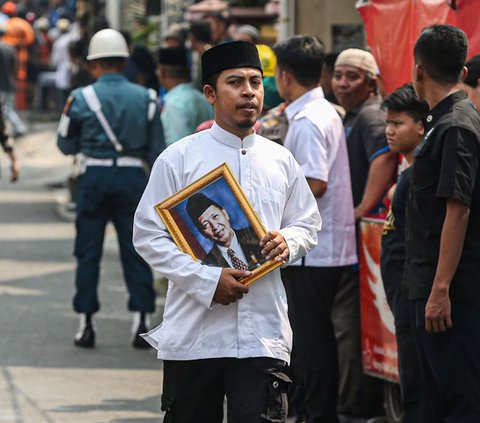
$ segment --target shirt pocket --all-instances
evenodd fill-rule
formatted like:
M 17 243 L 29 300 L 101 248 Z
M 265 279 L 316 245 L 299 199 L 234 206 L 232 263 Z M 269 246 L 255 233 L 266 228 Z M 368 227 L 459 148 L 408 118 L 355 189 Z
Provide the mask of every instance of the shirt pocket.
M 260 210 L 257 210 L 262 222 L 266 227 L 267 230 L 275 229 L 279 230 L 283 210 L 284 210 L 286 198 L 285 194 L 272 188 L 262 186 L 258 193 L 259 197 L 259 204 L 261 204 Z

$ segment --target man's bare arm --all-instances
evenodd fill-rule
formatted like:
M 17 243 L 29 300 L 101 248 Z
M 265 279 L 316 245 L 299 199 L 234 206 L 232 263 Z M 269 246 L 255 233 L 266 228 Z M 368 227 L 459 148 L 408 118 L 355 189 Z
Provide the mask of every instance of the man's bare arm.
M 327 182 L 317 179 L 310 178 L 306 178 L 309 186 L 315 198 L 321 198 L 325 193 L 327 189 Z
M 451 308 L 449 294 L 449 288 L 459 262 L 463 248 L 469 217 L 470 210 L 468 206 L 454 199 L 448 199 L 446 214 L 441 234 L 439 260 L 431 292 L 426 305 L 425 316 L 425 327 L 427 332 L 443 332 L 452 326 L 451 313 Z
M 369 170 L 367 183 L 361 203 L 355 208 L 355 218 L 356 220 L 368 214 L 381 200 L 384 195 L 394 182 L 397 169 L 397 155 L 393 153 L 389 152 L 380 155 L 373 159 Z

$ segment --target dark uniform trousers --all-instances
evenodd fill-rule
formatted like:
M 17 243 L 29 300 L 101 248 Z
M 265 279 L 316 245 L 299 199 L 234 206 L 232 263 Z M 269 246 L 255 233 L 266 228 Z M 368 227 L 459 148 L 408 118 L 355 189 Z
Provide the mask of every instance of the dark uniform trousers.
M 426 385 L 419 376 L 421 374 L 420 359 L 417 351 L 414 333 L 414 320 L 412 317 L 412 312 L 411 301 L 405 298 L 404 294 L 401 289 L 402 285 L 403 273 L 398 270 L 403 268 L 403 262 L 400 268 L 395 267 L 395 263 L 389 262 L 390 268 L 382 266 L 382 274 L 384 287 L 387 301 L 394 316 L 395 322 L 395 331 L 397 346 L 401 393 L 404 415 L 402 423 L 415 423 L 428 422 L 430 417 L 436 413 L 429 401 L 426 401 Z
M 291 405 L 299 415 L 305 415 L 308 423 L 338 423 L 338 413 L 354 417 L 378 416 L 383 413 L 382 404 L 378 405 L 376 399 L 382 392 L 382 382 L 362 374 L 361 349 L 358 275 L 352 266 L 325 267 L 291 266 L 282 270 L 282 278 L 286 288 L 289 306 L 289 317 L 293 331 L 292 371 L 293 379 L 293 389 Z
M 88 166 L 85 174 L 78 178 L 77 198 L 76 237 L 74 253 L 77 259 L 76 284 L 76 293 L 73 300 L 74 310 L 79 313 L 96 313 L 100 307 L 97 292 L 100 264 L 102 254 L 105 230 L 107 223 L 112 221 L 117 234 L 124 276 L 129 294 L 128 307 L 129 311 L 154 312 L 155 304 L 155 296 L 153 288 L 153 279 L 151 269 L 135 250 L 132 241 L 133 219 L 136 208 L 147 182 L 147 178 L 144 169 L 140 167 L 119 167 L 115 166 Z
M 480 306 L 451 301 L 451 308 L 452 328 L 440 333 L 426 333 L 425 328 L 425 312 L 426 300 L 411 300 L 415 329 L 414 334 L 421 361 L 422 371 L 428 391 L 427 402 L 432 405 L 432 414 L 423 423 L 480 423 Z
M 286 421 L 288 408 L 287 391 L 290 380 L 285 373 L 285 363 L 281 360 L 264 357 L 238 359 L 234 358 L 221 358 L 181 361 L 164 360 L 164 376 L 162 400 L 162 410 L 166 412 L 163 423 L 222 423 L 224 412 L 224 397 L 227 397 L 227 418 L 229 423 L 282 423 Z

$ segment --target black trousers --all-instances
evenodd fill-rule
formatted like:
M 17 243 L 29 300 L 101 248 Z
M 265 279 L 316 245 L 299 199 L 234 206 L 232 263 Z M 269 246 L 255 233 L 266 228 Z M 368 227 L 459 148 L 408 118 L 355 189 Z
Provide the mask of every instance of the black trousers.
M 395 322 L 395 329 L 397 346 L 400 383 L 404 413 L 403 423 L 416 423 L 429 422 L 430 416 L 435 415 L 436 411 L 432 408 L 432 404 L 427 400 L 426 387 L 421 376 L 421 368 L 420 361 L 416 346 L 413 324 L 411 301 L 406 299 L 401 291 L 403 274 L 403 263 L 390 263 L 387 265 L 381 264 L 382 278 L 386 295 L 387 301 L 394 316 Z
M 337 412 L 349 416 L 370 417 L 381 415 L 383 411 L 382 381 L 366 376 L 363 372 L 361 357 L 360 317 L 359 308 L 358 275 L 351 266 L 329 267 L 308 267 L 290 266 L 282 270 L 282 276 L 287 293 L 289 308 L 289 317 L 293 331 L 292 372 L 293 380 L 292 406 L 298 414 L 305 415 L 307 423 L 334 423 L 338 421 Z
M 285 373 L 285 361 L 264 357 L 244 359 L 225 358 L 183 361 L 164 361 L 164 375 L 162 401 L 162 410 L 166 412 L 164 423 L 222 423 L 224 412 L 224 398 L 227 397 L 227 413 L 228 423 L 262 423 L 267 422 L 282 423 L 286 421 L 288 403 L 287 398 L 287 392 L 290 380 Z
M 427 400 L 435 411 L 425 423 L 478 423 L 480 419 L 480 306 L 455 302 L 451 303 L 452 328 L 442 333 L 430 334 L 425 331 L 425 312 L 426 300 L 412 300 L 413 315 L 415 319 L 415 338 L 421 362 L 422 374 L 428 387 Z

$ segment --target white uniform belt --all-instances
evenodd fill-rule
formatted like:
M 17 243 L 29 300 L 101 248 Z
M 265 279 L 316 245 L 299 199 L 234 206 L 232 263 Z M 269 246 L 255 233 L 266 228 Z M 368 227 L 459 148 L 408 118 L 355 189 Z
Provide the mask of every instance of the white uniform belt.
M 100 166 L 109 167 L 113 166 L 124 167 L 143 167 L 143 160 L 136 157 L 123 156 L 114 159 L 112 158 L 108 158 L 102 159 L 100 158 L 86 157 L 85 162 L 86 166 Z

